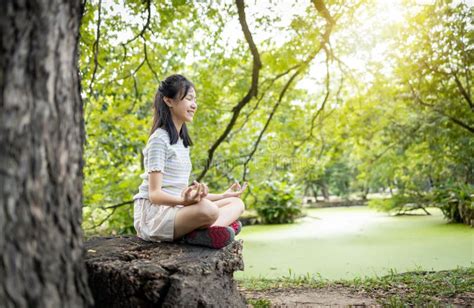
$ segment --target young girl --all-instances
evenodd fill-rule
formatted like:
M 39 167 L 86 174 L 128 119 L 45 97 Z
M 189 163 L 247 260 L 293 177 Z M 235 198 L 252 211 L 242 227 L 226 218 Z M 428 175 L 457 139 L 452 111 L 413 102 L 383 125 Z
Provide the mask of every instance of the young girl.
M 138 192 L 134 197 L 134 226 L 140 238 L 150 241 L 176 241 L 216 248 L 221 248 L 232 242 L 242 226 L 238 218 L 244 212 L 244 204 L 240 196 L 247 186 L 246 182 L 241 188 L 238 183 L 234 183 L 228 190 L 221 194 L 210 194 L 205 184 L 194 181 L 192 185 L 188 186 L 192 165 L 189 154 L 189 147 L 193 144 L 188 133 L 186 122 L 191 122 L 197 109 L 195 86 L 182 75 L 176 74 L 168 77 L 161 82 L 154 101 L 154 119 L 152 129 L 146 146 L 143 152 L 145 172 L 140 176 L 143 180 Z

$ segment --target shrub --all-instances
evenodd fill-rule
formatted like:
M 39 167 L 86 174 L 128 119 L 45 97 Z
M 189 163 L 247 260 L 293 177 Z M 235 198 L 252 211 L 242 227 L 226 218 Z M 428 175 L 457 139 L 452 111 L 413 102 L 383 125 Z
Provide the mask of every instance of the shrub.
M 296 198 L 296 187 L 287 183 L 286 181 L 279 182 L 273 181 L 266 181 L 260 188 L 259 194 L 264 196 L 262 203 L 256 205 L 256 210 L 262 223 L 267 224 L 274 224 L 293 223 L 295 219 L 302 214 L 302 208 Z
M 474 224 L 474 205 L 473 201 L 474 197 L 474 186 L 468 184 L 458 183 L 448 184 L 435 188 L 429 195 L 429 199 L 432 205 L 439 207 L 447 219 L 453 222 L 459 222 L 472 225 Z
M 368 204 L 369 208 L 373 208 L 379 211 L 388 212 L 397 212 L 397 214 L 404 214 L 410 211 L 418 209 L 422 209 L 429 214 L 425 209 L 426 201 L 423 196 L 419 195 L 411 194 L 403 194 L 399 193 L 399 194 L 394 195 L 390 198 L 382 199 L 375 199 L 369 200 Z

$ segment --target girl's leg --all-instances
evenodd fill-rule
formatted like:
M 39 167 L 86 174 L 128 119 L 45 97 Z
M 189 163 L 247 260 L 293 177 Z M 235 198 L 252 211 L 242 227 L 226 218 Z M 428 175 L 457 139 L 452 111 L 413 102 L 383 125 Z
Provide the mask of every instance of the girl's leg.
M 177 213 L 175 218 L 174 233 L 174 239 L 177 239 L 192 231 L 196 229 L 200 229 L 209 227 L 213 223 L 215 222 L 219 215 L 219 209 L 215 202 L 211 201 L 207 199 L 203 199 L 197 203 L 190 206 L 186 206 L 181 208 Z
M 240 217 L 244 211 L 245 207 L 244 202 L 240 198 L 236 197 L 225 198 L 214 202 L 218 207 L 218 218 L 213 222 L 211 226 L 228 226 Z

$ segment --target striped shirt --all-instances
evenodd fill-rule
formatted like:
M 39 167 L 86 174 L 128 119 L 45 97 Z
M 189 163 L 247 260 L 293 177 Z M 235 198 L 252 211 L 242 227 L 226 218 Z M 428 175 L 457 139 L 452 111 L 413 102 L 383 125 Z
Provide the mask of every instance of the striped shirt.
M 178 142 L 172 145 L 170 143 L 170 138 L 167 131 L 161 128 L 157 128 L 149 138 L 146 146 L 143 151 L 145 172 L 139 176 L 144 180 L 139 187 L 138 193 L 133 196 L 134 200 L 140 198 L 149 199 L 149 187 L 148 176 L 151 171 L 161 171 L 163 174 L 162 187 L 162 191 L 180 197 L 182 190 L 188 186 L 190 174 L 192 169 L 192 165 L 189 153 L 190 147 L 184 147 L 183 140 L 179 137 Z

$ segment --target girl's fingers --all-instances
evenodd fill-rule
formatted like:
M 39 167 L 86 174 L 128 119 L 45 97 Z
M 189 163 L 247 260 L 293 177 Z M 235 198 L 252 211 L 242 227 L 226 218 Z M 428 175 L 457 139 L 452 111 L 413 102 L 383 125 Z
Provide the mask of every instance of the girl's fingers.
M 193 188 L 189 187 L 185 190 L 184 194 L 185 198 L 189 198 L 190 192 L 193 190 L 191 189 Z
M 199 184 L 197 189 L 196 196 L 199 196 L 201 192 L 202 188 L 202 185 Z

